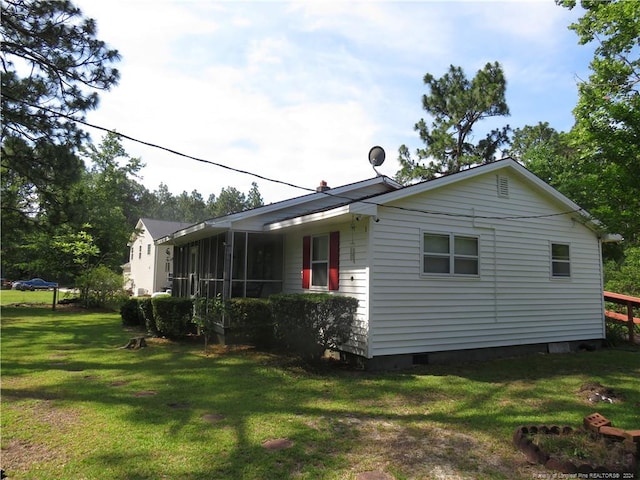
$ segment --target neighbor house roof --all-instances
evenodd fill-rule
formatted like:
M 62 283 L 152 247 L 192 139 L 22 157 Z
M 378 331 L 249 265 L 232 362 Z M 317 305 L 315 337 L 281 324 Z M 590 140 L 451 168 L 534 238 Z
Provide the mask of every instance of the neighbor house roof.
M 137 233 L 142 229 L 146 229 L 154 241 L 178 230 L 184 229 L 192 224 L 185 222 L 166 221 L 148 218 L 140 218 L 136 225 L 135 231 L 131 238 L 132 243 L 137 236 Z

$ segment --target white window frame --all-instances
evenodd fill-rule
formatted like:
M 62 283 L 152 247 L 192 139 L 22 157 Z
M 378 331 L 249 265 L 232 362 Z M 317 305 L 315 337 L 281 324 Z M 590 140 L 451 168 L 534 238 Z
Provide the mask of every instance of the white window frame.
M 480 236 L 471 234 L 446 232 L 440 232 L 424 230 L 421 233 L 421 239 L 420 272 L 421 276 L 428 277 L 432 277 L 436 276 L 443 277 L 476 278 L 480 278 Z M 425 235 L 448 237 L 449 245 L 449 249 L 448 253 L 429 252 L 425 252 Z M 448 258 L 449 262 L 449 272 L 425 272 L 425 256 L 435 257 Z M 477 255 L 459 254 L 455 253 L 455 238 L 468 238 L 476 240 L 477 250 Z M 455 259 L 468 259 L 476 261 L 477 269 L 477 273 L 455 273 Z
M 550 278 L 554 280 L 569 280 L 572 278 L 571 253 L 571 245 L 569 242 L 553 241 L 549 241 Z M 562 246 L 567 246 L 568 254 L 566 258 L 554 257 L 553 249 L 555 245 Z M 559 274 L 555 273 L 554 268 L 556 264 L 564 265 L 568 265 L 568 274 Z
M 329 288 L 330 262 L 330 243 L 331 239 L 329 234 L 322 234 L 318 235 L 312 235 L 310 245 L 311 250 L 310 255 L 310 288 L 327 289 Z M 314 260 L 314 241 L 320 238 L 324 238 L 326 242 L 326 259 L 322 260 Z M 323 284 L 318 284 L 314 283 L 314 266 L 324 264 L 326 267 L 326 282 Z

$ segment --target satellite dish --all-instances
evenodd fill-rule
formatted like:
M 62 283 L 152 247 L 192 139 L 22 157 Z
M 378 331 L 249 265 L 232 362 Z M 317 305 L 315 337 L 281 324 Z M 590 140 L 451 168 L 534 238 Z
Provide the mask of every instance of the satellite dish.
M 384 163 L 385 157 L 385 152 L 383 148 L 379 146 L 373 146 L 370 150 L 368 155 L 369 161 L 378 176 L 382 175 L 375 169 Z
M 369 157 L 369 161 L 374 168 L 379 166 L 383 164 L 385 159 L 385 152 L 383 148 L 379 146 L 375 146 L 370 149 L 368 157 Z

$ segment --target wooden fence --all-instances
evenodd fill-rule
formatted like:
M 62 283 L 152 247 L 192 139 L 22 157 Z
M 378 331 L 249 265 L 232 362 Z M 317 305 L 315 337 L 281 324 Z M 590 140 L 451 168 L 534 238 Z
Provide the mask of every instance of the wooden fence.
M 634 317 L 634 309 L 640 309 L 640 298 L 611 292 L 604 291 L 604 300 L 607 302 L 611 302 L 619 305 L 626 306 L 626 314 L 608 310 L 605 310 L 605 317 L 615 321 L 624 322 L 628 328 L 628 338 L 630 343 L 635 343 L 635 326 L 640 324 L 640 318 Z

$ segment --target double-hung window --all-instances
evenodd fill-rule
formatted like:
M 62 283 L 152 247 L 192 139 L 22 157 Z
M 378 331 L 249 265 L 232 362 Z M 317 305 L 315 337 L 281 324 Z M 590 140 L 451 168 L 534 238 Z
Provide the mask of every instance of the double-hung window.
M 328 287 L 329 258 L 329 236 L 326 235 L 312 237 L 311 273 L 311 285 L 313 286 Z
M 479 273 L 479 237 L 462 235 L 434 233 L 423 233 L 422 274 L 428 274 L 451 275 L 470 275 L 477 276 Z
M 570 253 L 570 248 L 569 244 L 561 243 L 551 243 L 551 269 L 553 278 L 568 278 L 571 276 Z
M 303 237 L 302 288 L 306 289 L 313 288 L 325 288 L 329 290 L 339 290 L 339 258 L 340 254 L 339 243 L 339 230 L 328 234 Z

